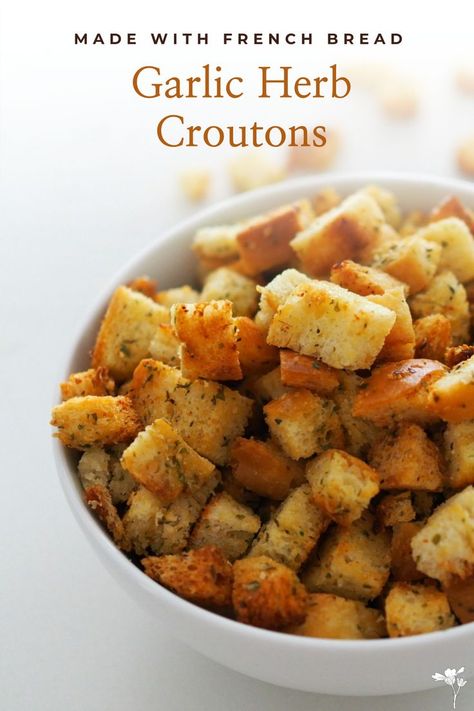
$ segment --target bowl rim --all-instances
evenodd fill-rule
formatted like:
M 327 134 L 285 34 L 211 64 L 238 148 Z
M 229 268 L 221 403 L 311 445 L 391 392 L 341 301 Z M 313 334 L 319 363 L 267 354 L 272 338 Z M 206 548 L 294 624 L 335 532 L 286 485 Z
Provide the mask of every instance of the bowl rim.
M 127 577 L 157 601 L 174 608 L 176 613 L 198 623 L 206 623 L 228 635 L 246 635 L 250 640 L 280 644 L 287 647 L 288 651 L 305 649 L 329 654 L 356 651 L 363 655 L 389 649 L 419 652 L 427 644 L 465 639 L 474 634 L 474 622 L 462 624 L 445 630 L 404 637 L 366 640 L 345 640 L 308 637 L 259 628 L 231 619 L 186 600 L 152 580 L 122 552 L 115 545 L 80 496 L 77 476 L 67 457 L 67 448 L 62 446 L 57 438 L 52 438 L 53 455 L 61 486 L 74 515 L 82 530 L 97 543 L 102 554 Z M 364 172 L 315 174 L 285 181 L 231 197 L 203 209 L 172 226 L 138 251 L 114 274 L 96 298 L 76 330 L 76 338 L 61 359 L 54 385 L 53 406 L 59 403 L 57 384 L 69 375 L 71 366 L 82 343 L 93 322 L 103 311 L 112 291 L 120 284 L 128 273 L 165 243 L 169 243 L 174 237 L 187 231 L 191 233 L 207 221 L 236 209 L 242 210 L 256 202 L 278 197 L 301 189 L 302 195 L 308 190 L 313 190 L 330 185 L 336 188 L 348 183 L 379 184 L 390 183 L 391 187 L 423 184 L 428 188 L 443 188 L 447 194 L 458 191 L 471 193 L 474 200 L 474 184 L 458 179 L 420 173 L 365 171 Z

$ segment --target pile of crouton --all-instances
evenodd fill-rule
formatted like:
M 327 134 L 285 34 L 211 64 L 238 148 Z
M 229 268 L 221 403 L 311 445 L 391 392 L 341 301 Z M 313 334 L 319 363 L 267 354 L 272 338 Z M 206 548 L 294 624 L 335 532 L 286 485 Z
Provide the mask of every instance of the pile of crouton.
M 148 276 L 118 287 L 109 303 L 94 346 L 89 370 L 72 374 L 61 386 L 62 402 L 53 409 L 52 424 L 61 443 L 78 452 L 78 472 L 86 501 L 116 544 L 150 578 L 195 604 L 251 625 L 309 637 L 369 639 L 427 633 L 474 621 L 474 348 L 472 337 L 474 306 L 474 214 L 455 197 L 448 197 L 428 213 L 418 211 L 402 215 L 395 195 L 378 186 L 369 186 L 343 198 L 330 187 L 317 195 L 232 224 L 201 228 L 194 237 L 193 250 L 197 262 L 196 283 L 160 291 Z

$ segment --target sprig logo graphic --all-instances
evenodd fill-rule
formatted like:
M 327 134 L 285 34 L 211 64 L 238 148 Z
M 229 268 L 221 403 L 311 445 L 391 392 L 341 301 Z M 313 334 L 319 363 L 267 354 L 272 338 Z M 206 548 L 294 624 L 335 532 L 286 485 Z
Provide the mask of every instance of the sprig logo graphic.
M 453 695 L 453 709 L 457 708 L 456 707 L 456 700 L 460 690 L 467 682 L 463 678 L 457 676 L 464 672 L 464 667 L 462 667 L 458 670 L 454 669 L 446 669 L 444 674 L 438 673 L 433 674 L 432 678 L 437 681 L 443 681 L 451 687 Z

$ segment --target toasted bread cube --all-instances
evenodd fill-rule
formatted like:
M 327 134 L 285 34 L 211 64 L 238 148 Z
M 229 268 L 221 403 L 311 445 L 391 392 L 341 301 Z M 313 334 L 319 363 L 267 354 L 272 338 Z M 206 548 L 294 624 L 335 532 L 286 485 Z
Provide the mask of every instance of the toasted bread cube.
M 53 408 L 51 424 L 58 428 L 58 432 L 54 434 L 65 446 L 81 450 L 93 446 L 107 445 L 132 441 L 142 427 L 138 416 L 133 407 L 131 400 L 125 396 L 85 396 L 71 398 Z
M 122 444 L 111 447 L 109 458 L 109 467 L 110 478 L 108 482 L 108 486 L 114 505 L 126 503 L 133 491 L 137 489 L 138 485 L 134 478 L 123 468 L 120 461 L 122 455 L 126 448 L 126 445 Z
M 200 259 L 208 260 L 212 260 L 216 262 L 215 267 L 231 262 L 237 259 L 239 255 L 238 247 L 236 238 L 240 228 L 239 224 L 233 225 L 223 225 L 200 228 L 195 235 L 192 248 Z
M 233 320 L 237 330 L 237 344 L 239 359 L 242 371 L 244 375 L 252 375 L 269 372 L 279 361 L 279 353 L 278 349 L 266 343 L 266 334 L 254 321 L 247 317 L 238 317 Z
M 144 426 L 149 424 L 162 417 L 172 422 L 175 409 L 175 403 L 173 395 L 178 386 L 185 387 L 189 386 L 189 382 L 182 377 L 180 371 L 159 361 L 151 359 L 143 359 L 136 368 L 128 392 L 136 411 L 139 415 Z
M 468 420 L 458 423 L 449 423 L 444 433 L 445 449 L 445 455 L 448 466 L 448 474 L 449 486 L 454 489 L 460 489 L 474 483 L 474 420 Z
M 230 301 L 211 301 L 194 304 L 177 304 L 172 307 L 172 319 L 176 334 L 182 343 L 180 354 L 181 360 L 181 369 L 184 376 L 193 379 L 200 377 L 212 380 L 237 380 L 243 378 L 238 355 L 236 332 L 232 317 L 232 305 Z
M 397 637 L 421 634 L 447 629 L 455 625 L 455 621 L 450 609 L 446 594 L 440 591 L 434 585 L 412 584 L 400 582 L 393 585 L 385 601 L 385 609 L 387 630 L 390 637 Z
M 473 212 L 464 206 L 456 196 L 448 196 L 432 210 L 430 217 L 430 222 L 435 222 L 439 220 L 443 220 L 447 218 L 454 217 L 458 218 L 466 224 L 474 235 L 474 216 Z
M 60 384 L 62 399 L 67 400 L 73 397 L 80 397 L 90 395 L 102 396 L 103 395 L 113 395 L 115 388 L 115 384 L 113 380 L 109 375 L 107 368 L 99 368 L 71 374 L 66 382 Z
M 84 489 L 92 486 L 99 485 L 107 488 L 110 477 L 109 465 L 110 467 L 110 456 L 102 447 L 91 447 L 83 452 L 78 464 L 78 468 L 79 478 Z
M 150 343 L 149 350 L 153 359 L 160 361 L 168 365 L 175 367 L 179 366 L 180 362 L 180 354 L 179 356 L 180 343 L 179 339 L 175 335 L 173 327 L 169 324 L 160 324 L 157 328 L 155 334 Z
M 316 556 L 307 566 L 302 577 L 303 583 L 310 592 L 324 592 L 363 601 L 371 600 L 380 594 L 389 576 L 390 568 L 390 537 L 387 531 L 373 532 L 373 517 L 366 512 L 363 516 L 348 527 L 337 527 L 330 531 L 322 544 L 316 551 Z
M 437 361 L 425 359 L 409 359 L 394 363 L 388 363 L 374 369 L 364 388 L 360 389 L 354 401 L 353 412 L 354 416 L 368 419 L 380 426 L 389 426 L 398 421 L 406 421 L 417 422 L 421 424 L 430 422 L 438 418 L 429 409 L 430 398 L 428 389 L 430 385 L 443 376 L 446 371 L 446 367 Z
M 201 301 L 227 300 L 232 302 L 232 310 L 234 316 L 253 316 L 257 310 L 258 296 L 256 288 L 257 284 L 254 280 L 227 267 L 221 267 L 207 274 L 201 296 Z
M 433 412 L 439 417 L 448 422 L 459 422 L 474 419 L 474 355 L 467 360 L 460 363 L 431 385 L 430 401 Z
M 374 199 L 382 211 L 386 222 L 395 229 L 399 228 L 402 221 L 402 217 L 398 200 L 395 194 L 377 185 L 369 185 L 357 192 L 368 195 Z
M 429 216 L 421 210 L 413 210 L 403 217 L 401 225 L 398 229 L 400 236 L 404 237 L 408 237 L 416 233 L 419 228 L 425 225 L 429 222 Z
M 213 546 L 220 549 L 228 560 L 232 561 L 244 555 L 252 540 L 260 528 L 260 519 L 252 510 L 238 502 L 225 492 L 221 492 L 213 497 L 204 509 L 193 530 L 190 538 L 189 545 L 191 549 Z
M 308 596 L 307 613 L 306 619 L 302 624 L 288 628 L 286 632 L 310 637 L 334 639 L 374 639 L 386 636 L 385 619 L 379 610 L 369 608 L 364 603 L 335 595 L 322 593 L 315 593 Z
M 418 319 L 413 322 L 415 337 L 415 354 L 416 358 L 426 358 L 445 362 L 445 354 L 452 342 L 452 329 L 450 320 L 445 315 L 439 314 L 433 314 Z
M 414 235 L 403 239 L 398 239 L 383 245 L 375 254 L 372 266 L 387 272 L 394 277 L 408 284 L 411 294 L 415 294 L 428 286 L 432 280 L 438 267 L 441 256 L 441 247 L 437 244 Z
M 183 303 L 195 303 L 202 299 L 198 291 L 187 285 L 158 292 L 153 299 L 158 303 L 170 309 L 174 304 Z
M 101 325 L 94 348 L 92 356 L 92 364 L 94 368 L 107 367 L 112 377 L 119 383 L 129 379 L 139 362 L 149 354 L 149 346 L 158 325 L 169 321 L 169 311 L 146 296 L 127 287 L 121 286 L 114 292 Z
M 260 294 L 259 310 L 256 315 L 255 320 L 258 325 L 264 329 L 268 330 L 271 322 L 279 306 L 285 302 L 288 297 L 297 286 L 312 282 L 311 278 L 295 269 L 286 269 L 276 276 L 264 286 L 257 286 L 257 290 Z
M 251 385 L 251 389 L 255 397 L 264 402 L 277 399 L 288 393 L 292 392 L 292 388 L 283 385 L 281 378 L 281 367 L 277 367 L 255 380 Z
M 421 519 L 425 519 L 429 517 L 437 504 L 437 500 L 439 499 L 439 494 L 425 491 L 412 491 L 411 496 L 413 506 L 416 512 L 417 518 Z
M 474 621 L 474 576 L 466 580 L 456 582 L 445 588 L 445 592 L 452 610 L 460 622 L 463 624 Z
M 282 500 L 287 496 L 292 485 L 301 478 L 303 468 L 301 464 L 290 459 L 271 441 L 264 442 L 254 439 L 236 438 L 231 450 L 231 465 L 234 478 L 247 489 L 261 496 L 276 500 Z
M 387 291 L 399 287 L 403 288 L 406 293 L 409 287 L 382 270 L 360 264 L 350 260 L 344 260 L 333 265 L 330 278 L 331 282 L 362 296 L 374 295 L 382 295 Z
M 231 564 L 225 559 L 221 550 L 212 545 L 180 554 L 147 557 L 141 560 L 145 573 L 150 577 L 184 598 L 207 607 L 225 607 L 231 603 L 233 573 Z
M 110 534 L 115 544 L 121 549 L 126 551 L 130 550 L 130 544 L 125 532 L 124 526 L 112 501 L 111 496 L 107 488 L 100 484 L 86 487 L 84 494 L 87 505 L 95 512 L 104 525 L 106 529 Z
M 471 358 L 474 354 L 474 345 L 469 345 L 463 344 L 456 346 L 452 346 L 448 348 L 445 353 L 445 362 L 448 368 L 452 369 L 453 368 L 460 363 Z
M 309 461 L 306 466 L 306 475 L 310 485 L 314 501 L 326 512 L 328 516 L 341 525 L 347 526 L 360 518 L 363 512 L 369 505 L 371 500 L 379 491 L 379 478 L 377 472 L 361 460 L 354 457 L 341 450 L 332 449 Z
M 418 231 L 417 236 L 437 244 L 441 247 L 441 254 L 438 266 L 440 270 L 450 270 L 460 282 L 467 282 L 474 279 L 474 242 L 473 235 L 466 223 L 456 217 L 451 217 L 433 222 Z
M 259 627 L 278 630 L 292 624 L 300 624 L 304 620 L 306 613 L 307 594 L 304 588 L 293 571 L 284 565 L 264 555 L 243 559 L 235 562 L 233 567 L 234 577 L 232 593 L 232 602 L 236 616 L 239 621 Z
M 294 459 L 307 458 L 332 446 L 342 446 L 343 442 L 342 428 L 333 402 L 322 398 L 308 390 L 298 389 L 270 402 L 264 406 L 265 419 L 273 438 L 288 456 Z
M 368 295 L 368 300 L 392 310 L 396 315 L 396 321 L 386 338 L 382 349 L 377 357 L 379 361 L 396 361 L 414 357 L 415 353 L 415 336 L 411 313 L 405 297 L 405 291 L 402 286 L 387 290 L 383 295 Z
M 126 284 L 128 288 L 141 293 L 150 298 L 154 298 L 156 296 L 157 286 L 157 281 L 145 275 L 135 278 Z
M 313 358 L 296 353 L 293 351 L 283 349 L 279 351 L 281 379 L 283 384 L 290 387 L 303 388 L 313 391 L 322 396 L 329 396 L 339 385 L 340 380 L 338 371 Z
M 322 189 L 313 197 L 311 201 L 314 212 L 316 216 L 321 215 L 329 210 L 338 206 L 342 202 L 342 198 L 334 188 L 330 187 L 327 187 Z
M 140 484 L 146 487 L 166 504 L 174 500 L 184 491 L 194 492 L 200 489 L 205 482 L 212 477 L 215 472 L 214 465 L 194 451 L 164 419 L 157 419 L 154 423 L 146 427 L 123 453 L 121 461 L 122 465 L 133 477 Z
M 412 541 L 412 551 L 418 569 L 430 577 L 440 580 L 444 585 L 448 585 L 458 578 L 463 580 L 474 574 L 474 488 L 470 486 L 461 492 L 451 497 L 435 510 L 421 530 L 415 536 Z
M 411 310 L 414 317 L 419 318 L 434 314 L 441 314 L 447 317 L 451 323 L 453 341 L 455 344 L 464 343 L 469 340 L 470 318 L 469 306 L 465 289 L 452 272 L 444 271 L 435 276 L 428 288 L 424 291 L 417 294 L 409 300 Z
M 345 442 L 345 449 L 352 455 L 364 458 L 368 450 L 373 443 L 378 440 L 381 434 L 381 429 L 369 420 L 353 415 L 353 408 L 358 392 L 366 387 L 366 380 L 354 373 L 346 372 L 340 372 L 340 377 L 341 383 L 340 388 L 333 393 L 332 397 L 336 405 L 336 410 L 342 425 Z
M 392 527 L 400 523 L 409 522 L 416 518 L 416 512 L 412 503 L 410 490 L 394 494 L 388 494 L 383 497 L 377 505 L 376 514 L 377 520 L 382 527 Z
M 263 526 L 252 545 L 249 555 L 254 556 L 265 555 L 288 566 L 294 570 L 298 570 L 308 557 L 329 524 L 330 520 L 320 507 L 313 502 L 310 485 L 305 483 L 293 490 L 283 502 L 267 523 Z
M 317 281 L 296 288 L 279 308 L 270 325 L 267 341 L 271 344 L 284 348 L 289 348 L 302 354 L 318 358 L 329 366 L 351 370 L 370 368 L 383 347 L 385 339 L 394 325 L 397 316 L 392 310 L 370 302 L 367 298 L 357 295 L 329 282 Z
M 370 196 L 360 193 L 356 193 L 345 199 L 341 204 L 316 218 L 306 229 L 298 233 L 290 244 L 303 264 L 304 270 L 313 275 L 323 275 L 330 271 L 333 264 L 344 259 L 355 259 L 363 249 L 371 246 L 377 241 L 378 233 L 384 222 L 384 216 L 376 202 Z
M 425 577 L 423 573 L 417 569 L 413 556 L 411 546 L 411 542 L 414 536 L 420 531 L 424 524 L 420 521 L 409 521 L 397 523 L 393 528 L 391 547 L 391 555 L 392 559 L 391 568 L 392 577 L 398 581 L 411 582 L 421 580 Z

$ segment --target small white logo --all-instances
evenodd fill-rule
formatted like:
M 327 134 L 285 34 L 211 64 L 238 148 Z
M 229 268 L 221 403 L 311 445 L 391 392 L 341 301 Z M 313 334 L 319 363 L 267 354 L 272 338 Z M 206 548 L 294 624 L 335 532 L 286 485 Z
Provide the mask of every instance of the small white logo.
M 466 685 L 467 681 L 462 678 L 457 676 L 464 672 L 464 667 L 462 667 L 458 670 L 454 669 L 446 669 L 444 674 L 438 673 L 433 674 L 432 678 L 437 681 L 443 681 L 451 687 L 453 695 L 453 709 L 457 708 L 456 707 L 456 700 L 458 695 L 461 688 Z

